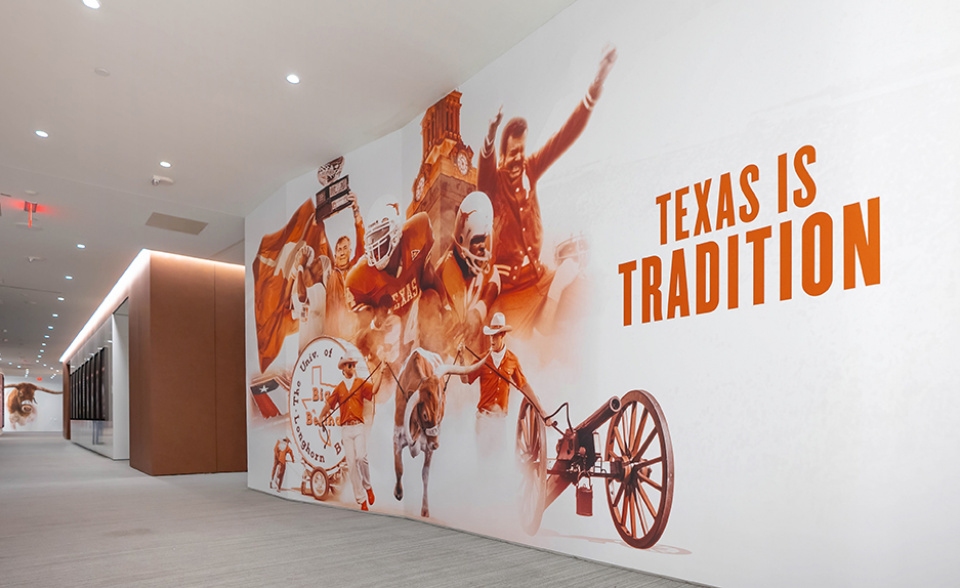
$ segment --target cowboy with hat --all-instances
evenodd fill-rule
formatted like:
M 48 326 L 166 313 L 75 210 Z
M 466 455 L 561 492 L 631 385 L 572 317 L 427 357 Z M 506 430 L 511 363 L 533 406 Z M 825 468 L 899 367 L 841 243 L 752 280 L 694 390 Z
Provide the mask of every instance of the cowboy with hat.
M 483 326 L 483 333 L 491 338 L 490 351 L 485 359 L 475 371 L 460 377 L 467 384 L 480 379 L 480 395 L 477 407 L 477 431 L 479 436 L 493 435 L 492 443 L 499 444 L 500 432 L 504 430 L 511 385 L 520 390 L 540 413 L 544 414 L 538 398 L 524 375 L 517 356 L 505 346 L 505 335 L 513 329 L 507 324 L 503 313 L 497 312 L 492 316 L 489 326 Z
M 370 481 L 370 477 L 366 446 L 366 434 L 364 424 L 364 403 L 373 399 L 374 392 L 372 384 L 368 381 L 357 377 L 356 370 L 359 358 L 354 352 L 348 352 L 337 362 L 344 378 L 334 389 L 326 401 L 318 418 L 321 423 L 325 423 L 327 416 L 338 406 L 340 411 L 339 424 L 342 428 L 342 438 L 346 462 L 356 501 L 364 511 L 368 510 L 368 505 L 374 503 L 375 498 Z

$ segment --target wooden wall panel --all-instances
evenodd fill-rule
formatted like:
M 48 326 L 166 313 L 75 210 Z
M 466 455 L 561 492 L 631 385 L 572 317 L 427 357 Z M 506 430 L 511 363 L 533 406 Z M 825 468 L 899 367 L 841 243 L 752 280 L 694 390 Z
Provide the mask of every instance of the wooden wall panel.
M 244 327 L 244 267 L 217 265 L 215 269 L 215 337 L 217 441 L 217 471 L 247 471 L 246 423 L 246 393 L 244 371 L 245 336 Z
M 129 315 L 129 446 L 131 467 L 152 475 L 199 473 L 246 470 L 246 400 L 244 372 L 244 267 L 154 252 L 128 285 Z M 69 372 L 64 365 L 64 436 L 69 439 Z
M 214 265 L 204 261 L 154 255 L 151 261 L 150 311 L 151 371 L 149 380 L 151 439 L 153 460 L 152 475 L 217 472 L 216 402 Z

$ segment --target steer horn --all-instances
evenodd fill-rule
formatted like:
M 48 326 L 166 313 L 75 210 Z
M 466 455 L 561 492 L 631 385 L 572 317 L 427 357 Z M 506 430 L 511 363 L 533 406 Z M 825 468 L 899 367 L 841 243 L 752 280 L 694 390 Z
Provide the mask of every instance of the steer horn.
M 452 365 L 442 364 L 435 369 L 435 376 L 441 378 L 447 375 L 466 375 L 478 369 L 486 359 L 486 355 L 477 362 L 471 365 Z

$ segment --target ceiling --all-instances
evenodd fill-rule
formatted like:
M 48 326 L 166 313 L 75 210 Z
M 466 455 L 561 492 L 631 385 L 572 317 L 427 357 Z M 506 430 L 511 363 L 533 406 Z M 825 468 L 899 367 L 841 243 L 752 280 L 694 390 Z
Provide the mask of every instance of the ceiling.
M 100 9 L 90 9 L 79 0 L 0 2 L 0 283 L 0 367 L 8 378 L 27 378 L 58 386 L 58 359 L 141 248 L 243 263 L 243 217 L 288 181 L 400 127 L 565 8 L 574 0 L 393 1 L 381 0 L 283 0 L 272 2 L 245 0 L 102 0 Z M 145 225 L 154 212 L 208 224 L 196 236 Z M 173 184 L 151 185 L 154 174 L 173 179 Z M 39 204 L 32 216 L 24 210 L 24 201 Z M 301 77 L 297 86 L 285 81 L 291 72 Z

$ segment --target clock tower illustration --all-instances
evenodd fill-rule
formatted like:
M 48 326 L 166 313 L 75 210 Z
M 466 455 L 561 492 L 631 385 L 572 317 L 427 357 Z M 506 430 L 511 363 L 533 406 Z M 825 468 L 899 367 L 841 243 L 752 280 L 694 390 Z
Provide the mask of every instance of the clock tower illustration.
M 471 147 L 465 145 L 460 134 L 461 92 L 453 91 L 428 109 L 421 122 L 423 146 L 421 166 L 412 186 L 413 198 L 406 212 L 407 219 L 419 212 L 426 212 L 430 219 L 436 241 L 433 251 L 437 255 L 447 252 L 452 241 L 452 232 L 458 208 L 464 197 L 477 188 L 477 170 L 473 163 L 474 152 Z

